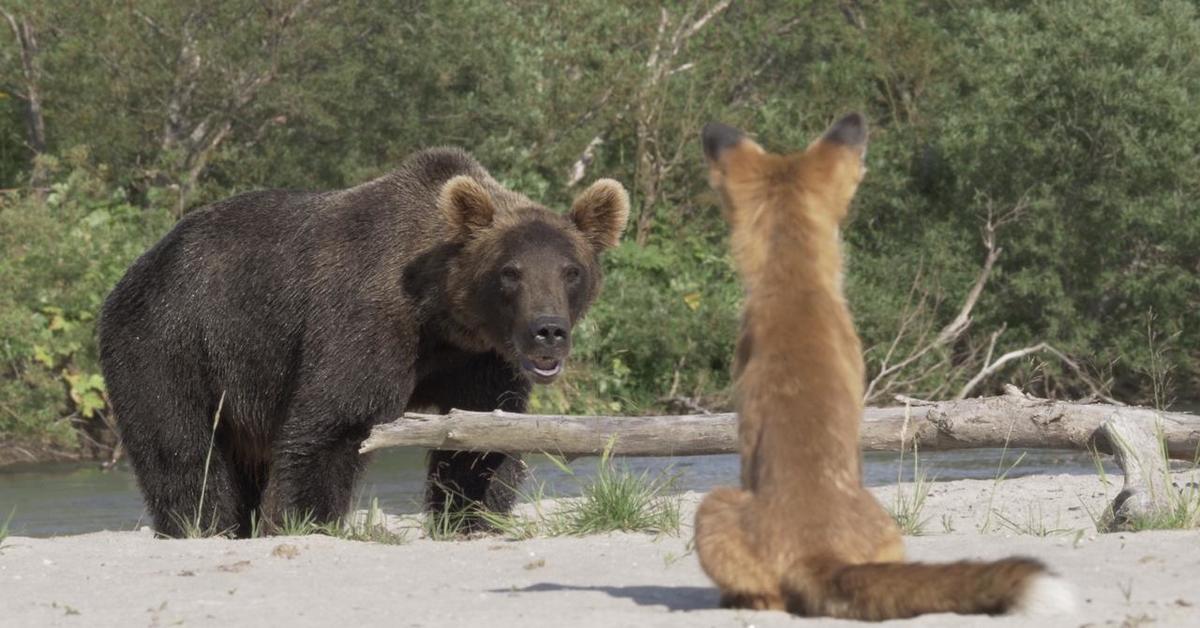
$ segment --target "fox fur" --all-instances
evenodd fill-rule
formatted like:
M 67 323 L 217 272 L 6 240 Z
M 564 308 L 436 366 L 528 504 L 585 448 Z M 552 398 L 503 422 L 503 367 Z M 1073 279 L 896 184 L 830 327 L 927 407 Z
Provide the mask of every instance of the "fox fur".
M 701 566 L 720 589 L 722 607 L 785 610 L 800 615 L 882 620 L 939 612 L 999 614 L 1024 610 L 1063 611 L 1073 604 L 1069 590 L 1037 560 L 1013 557 L 995 562 L 905 563 L 901 533 L 891 517 L 862 484 L 859 439 L 864 394 L 862 350 L 843 293 L 839 230 L 864 172 L 867 126 L 860 114 L 848 114 L 800 153 L 771 155 L 739 131 L 721 124 L 707 124 L 702 135 L 711 185 L 721 197 L 731 229 L 732 254 L 747 293 L 734 367 L 738 400 L 741 488 L 717 488 L 702 501 L 695 520 L 695 543 Z

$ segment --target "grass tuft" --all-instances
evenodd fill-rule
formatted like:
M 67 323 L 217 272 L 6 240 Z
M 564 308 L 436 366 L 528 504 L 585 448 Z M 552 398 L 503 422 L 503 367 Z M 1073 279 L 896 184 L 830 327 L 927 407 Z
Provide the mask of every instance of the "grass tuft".
M 484 509 L 479 510 L 474 514 L 491 528 L 503 536 L 513 540 L 525 540 L 541 534 L 551 534 L 556 526 L 557 518 L 544 511 L 542 504 L 546 499 L 544 482 L 536 482 L 533 491 L 515 490 L 519 501 L 530 504 L 534 510 L 532 518 L 513 513 L 498 513 Z
M 449 510 L 448 505 L 440 512 L 424 514 L 422 527 L 426 536 L 434 540 L 456 540 L 465 536 L 467 518 L 476 518 L 507 538 L 521 540 L 536 536 L 583 535 L 620 531 L 678 535 L 681 524 L 680 503 L 673 493 L 675 478 L 665 473 L 658 477 L 650 477 L 648 473 L 636 474 L 614 463 L 611 441 L 601 455 L 595 477 L 585 481 L 581 479 L 563 458 L 547 454 L 547 458 L 561 471 L 578 482 L 581 496 L 577 498 L 561 498 L 553 511 L 544 510 L 543 505 L 547 498 L 544 483 L 536 483 L 532 492 L 515 489 L 520 501 L 531 505 L 534 511 L 531 516 L 509 513 L 496 513 L 481 509 L 464 513 Z
M 903 476 L 904 448 L 901 449 L 897 469 L 896 493 L 892 505 L 887 509 L 905 536 L 919 536 L 923 534 L 925 525 L 928 519 L 921 516 L 932 484 L 927 472 L 920 464 L 919 448 L 917 442 L 913 440 L 913 472 L 912 493 L 903 489 Z
M 1191 480 L 1181 487 L 1176 484 L 1171 474 L 1171 461 L 1168 455 L 1165 436 L 1159 427 L 1159 453 L 1164 463 L 1162 467 L 1166 475 L 1157 486 L 1168 487 L 1166 498 L 1167 507 L 1162 510 L 1146 513 L 1134 513 L 1125 517 L 1116 527 L 1112 526 L 1115 516 L 1107 488 L 1114 483 L 1107 476 L 1099 450 L 1092 447 L 1091 454 L 1099 478 L 1105 487 L 1104 502 L 1099 508 L 1092 508 L 1080 497 L 1081 503 L 1091 519 L 1096 529 L 1101 532 L 1159 530 L 1183 530 L 1200 528 L 1200 450 L 1194 457 L 1190 468 L 1184 472 L 1191 474 Z
M 1167 509 L 1152 513 L 1130 517 L 1124 522 L 1121 529 L 1130 531 L 1157 530 L 1179 530 L 1192 529 L 1200 527 L 1200 490 L 1195 482 L 1190 482 L 1186 487 L 1171 497 L 1171 504 Z
M 327 523 L 320 523 L 310 511 L 302 514 L 289 511 L 283 513 L 281 522 L 275 526 L 275 533 L 281 536 L 299 536 L 319 534 L 345 540 L 395 545 L 407 542 L 406 533 L 392 531 L 386 525 L 387 517 L 380 507 L 377 498 L 373 498 L 368 508 L 361 511 L 357 510 L 349 515 Z M 264 528 L 256 517 L 252 517 L 252 538 L 263 536 Z
M 208 449 L 206 455 L 201 489 L 195 513 L 190 518 L 174 511 L 171 515 L 182 532 L 182 538 L 189 539 L 206 538 L 220 536 L 228 536 L 232 530 L 224 530 L 219 528 L 216 521 L 216 513 L 214 512 L 212 519 L 207 525 L 202 522 L 204 504 L 212 456 L 215 445 L 215 437 L 226 394 L 223 390 L 218 405 L 214 414 Z
M 992 516 L 1001 514 L 994 509 L 995 499 L 1001 485 L 1008 475 L 1025 457 L 1024 451 L 1006 468 L 1004 466 L 1012 431 L 1015 424 L 1010 424 L 1009 432 L 1006 437 L 995 475 L 993 479 L 993 486 L 988 498 L 984 521 L 979 528 L 979 532 L 985 534 L 992 530 Z
M 442 510 L 435 512 L 426 512 L 421 519 L 421 527 L 427 538 L 437 541 L 444 541 L 459 540 L 465 536 L 468 529 L 468 521 L 473 515 L 474 511 L 459 511 L 452 508 L 451 500 L 447 499 L 443 503 Z
M 1175 529 L 1191 529 L 1200 527 L 1200 449 L 1194 454 L 1189 471 L 1191 479 L 1184 487 L 1178 487 L 1173 480 L 1166 438 L 1159 423 L 1157 434 L 1159 447 L 1158 454 L 1163 462 L 1162 468 L 1164 475 L 1159 486 L 1167 487 L 1167 508 L 1156 512 L 1137 515 L 1128 518 L 1123 527 L 1133 531 Z
M 200 523 L 209 474 L 212 455 L 215 444 L 215 437 L 224 403 L 227 394 L 223 390 L 217 408 L 214 414 L 209 446 L 207 451 L 201 490 L 192 528 L 200 529 Z
M 408 539 L 405 533 L 392 531 L 386 526 L 387 519 L 379 505 L 378 498 L 372 498 L 369 507 L 363 511 L 354 513 L 337 524 L 331 535 L 347 540 L 393 545 L 398 545 L 406 543 Z
M 15 506 L 10 512 L 2 524 L 0 524 L 0 545 L 2 545 L 9 535 L 9 527 L 15 515 L 16 510 Z
M 207 524 L 203 524 L 197 517 L 195 519 L 173 513 L 172 517 L 182 532 L 181 539 L 197 539 L 219 537 L 229 537 L 232 533 L 232 529 L 222 529 L 218 526 L 214 516 L 212 520 Z
M 1061 527 L 1061 511 L 1057 514 L 1053 526 L 1047 525 L 1045 513 L 1039 501 L 1035 506 L 1031 504 L 1027 506 L 1026 515 L 1023 521 L 1015 520 L 998 511 L 994 513 L 1000 525 L 1019 534 L 1043 537 L 1076 534 L 1083 531 L 1073 528 Z
M 612 442 L 600 456 L 596 477 L 582 486 L 581 497 L 571 501 L 557 513 L 559 520 L 555 531 L 560 534 L 583 535 L 617 531 L 677 534 L 680 528 L 681 518 L 679 500 L 671 495 L 675 478 L 667 475 L 651 478 L 647 472 L 636 474 L 623 467 L 618 467 L 612 460 Z M 560 469 L 574 477 L 574 471 L 561 460 L 550 457 Z
M 299 536 L 313 534 L 324 533 L 323 527 L 317 523 L 315 516 L 311 511 L 300 512 L 288 510 L 282 513 L 280 520 L 275 527 L 276 534 L 280 536 Z

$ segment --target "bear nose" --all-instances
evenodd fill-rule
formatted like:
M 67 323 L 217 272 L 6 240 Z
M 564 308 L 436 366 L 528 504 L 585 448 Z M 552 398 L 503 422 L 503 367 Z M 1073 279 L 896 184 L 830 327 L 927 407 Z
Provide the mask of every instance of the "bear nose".
M 564 345 L 568 342 L 570 333 L 568 321 L 564 317 L 550 316 L 541 316 L 534 319 L 530 326 L 530 332 L 538 346 L 546 348 L 557 348 Z

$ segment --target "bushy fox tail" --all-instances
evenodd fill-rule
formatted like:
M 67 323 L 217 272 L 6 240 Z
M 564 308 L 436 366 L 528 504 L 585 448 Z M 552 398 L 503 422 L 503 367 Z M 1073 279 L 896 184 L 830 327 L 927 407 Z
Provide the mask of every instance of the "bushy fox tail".
M 821 565 L 807 561 L 783 581 L 784 596 L 789 611 L 804 615 L 818 615 L 867 620 L 906 618 L 928 613 L 991 614 L 1015 613 L 1050 614 L 1070 612 L 1074 609 L 1074 597 L 1065 583 L 1047 571 L 1042 563 L 1028 558 L 1010 558 L 993 562 L 962 562 L 935 564 L 913 563 L 884 563 L 849 565 L 832 561 Z

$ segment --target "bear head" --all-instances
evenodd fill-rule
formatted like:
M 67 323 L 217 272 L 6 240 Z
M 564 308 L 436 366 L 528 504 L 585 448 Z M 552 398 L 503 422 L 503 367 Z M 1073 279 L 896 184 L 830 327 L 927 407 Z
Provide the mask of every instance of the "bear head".
M 601 178 L 577 196 L 567 215 L 558 214 L 499 187 L 495 182 L 461 175 L 448 180 L 441 188 L 437 205 L 447 220 L 451 239 L 461 248 L 447 276 L 451 312 L 461 329 L 468 329 L 483 346 L 507 358 L 535 383 L 551 383 L 562 371 L 571 346 L 571 331 L 598 294 L 602 278 L 599 257 L 603 251 L 616 245 L 628 219 L 629 201 L 625 189 L 616 181 Z

